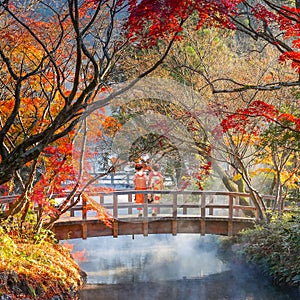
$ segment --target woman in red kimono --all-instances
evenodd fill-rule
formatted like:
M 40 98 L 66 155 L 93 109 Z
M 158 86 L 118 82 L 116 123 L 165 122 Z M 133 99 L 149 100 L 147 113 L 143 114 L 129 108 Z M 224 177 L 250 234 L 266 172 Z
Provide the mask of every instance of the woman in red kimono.
M 136 164 L 135 168 L 136 172 L 133 178 L 134 186 L 135 186 L 135 190 L 146 190 L 147 186 L 147 176 L 143 171 L 143 165 L 141 164 Z M 144 194 L 136 194 L 135 197 L 135 202 L 139 204 L 143 204 L 144 202 Z M 138 216 L 142 216 L 142 207 L 140 207 L 136 209 L 139 211 Z

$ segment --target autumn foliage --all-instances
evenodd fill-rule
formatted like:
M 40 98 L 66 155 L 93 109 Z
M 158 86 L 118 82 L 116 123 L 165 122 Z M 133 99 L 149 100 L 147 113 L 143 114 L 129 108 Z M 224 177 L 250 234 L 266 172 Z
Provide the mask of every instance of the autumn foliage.
M 176 40 L 181 38 L 179 33 L 183 31 L 183 24 L 192 14 L 197 18 L 198 22 L 195 29 L 201 28 L 204 23 L 210 26 L 220 26 L 230 28 L 234 28 L 235 27 L 230 18 L 230 16 L 235 15 L 237 9 L 236 5 L 243 1 L 239 0 L 203 1 L 183 0 L 171 1 L 173 0 L 159 1 L 144 0 L 142 1 L 129 1 L 129 9 L 130 15 L 128 21 L 128 36 L 131 42 L 137 43 L 141 46 L 151 46 L 156 45 L 159 40 L 169 39 L 172 35 L 177 34 Z M 126 1 L 119 1 L 124 3 Z
M 284 201 L 288 196 L 290 191 L 298 188 L 300 176 L 299 169 L 299 152 L 300 122 L 299 113 L 297 110 L 292 113 L 283 108 L 276 107 L 263 101 L 256 100 L 245 108 L 238 109 L 233 113 L 223 113 L 221 122 L 213 131 L 214 135 L 217 140 L 222 137 L 231 147 L 231 153 L 233 164 L 241 177 L 245 178 L 250 175 L 253 179 L 256 176 L 264 174 L 270 178 L 273 178 L 273 189 L 269 194 L 274 194 L 275 198 L 272 209 L 277 210 L 281 213 L 284 206 Z M 246 160 L 253 161 L 250 165 L 256 164 L 254 166 L 245 168 Z
M 237 109 L 235 113 L 229 114 L 222 120 L 220 125 L 224 133 L 232 129 L 238 131 L 242 133 L 247 133 L 247 125 L 253 124 L 253 118 L 263 118 L 265 122 L 272 123 L 276 123 L 284 127 L 288 127 L 291 131 L 300 132 L 300 118 L 290 113 L 280 113 L 280 110 L 274 107 L 274 105 L 269 104 L 263 101 L 256 100 L 251 103 L 247 108 L 241 109 Z M 252 131 L 247 134 L 258 134 L 260 128 L 262 129 L 260 133 L 262 133 L 265 127 L 257 127 L 252 129 Z
M 300 69 L 300 56 L 299 52 L 300 44 L 300 30 L 299 32 L 300 24 L 300 8 L 277 4 L 269 1 L 263 1 L 260 3 L 255 3 L 253 6 L 249 5 L 249 10 L 256 20 L 258 25 L 256 29 L 244 26 L 239 23 L 238 26 L 244 27 L 242 29 L 248 30 L 248 33 L 252 33 L 272 44 L 281 52 L 279 59 L 282 63 L 291 62 L 292 67 L 299 73 Z M 277 35 L 278 31 L 283 35 Z
M 189 18 L 195 30 L 211 26 L 243 31 L 255 38 L 264 40 L 279 50 L 279 60 L 284 63 L 291 62 L 293 68 L 299 71 L 300 58 L 299 53 L 299 8 L 278 5 L 265 1 L 251 4 L 241 0 L 196 1 L 192 0 L 154 0 L 106 1 L 92 0 L 79 2 L 71 0 L 67 2 L 52 1 L 48 3 L 29 1 L 27 6 L 18 1 L 2 1 L 0 5 L 0 13 L 3 20 L 0 27 L 1 48 L 0 55 L 1 79 L 0 83 L 1 95 L 0 107 L 1 111 L 0 136 L 0 182 L 5 193 L 17 193 L 21 195 L 8 211 L 4 218 L 20 213 L 27 214 L 35 205 L 39 207 L 37 221 L 38 225 L 44 224 L 46 218 L 48 226 L 79 201 L 93 181 L 80 165 L 83 154 L 74 152 L 73 143 L 77 137 L 83 141 L 88 134 L 94 133 L 95 143 L 99 142 L 104 134 L 111 137 L 122 126 L 114 118 L 105 115 L 101 109 L 112 102 L 115 95 L 119 95 L 131 87 L 133 83 L 150 74 L 161 65 L 175 42 L 184 38 L 185 24 Z M 299 116 L 280 110 L 265 102 L 254 100 L 246 107 L 225 115 L 216 131 L 220 134 L 227 134 L 230 130 L 245 134 L 262 135 L 262 130 L 272 123 L 287 129 L 297 135 L 299 130 Z M 126 80 L 128 75 L 126 68 L 128 51 L 145 48 L 159 49 L 157 59 L 146 69 L 135 75 L 134 81 L 123 89 L 115 92 L 110 86 L 114 83 Z M 99 128 L 84 128 L 84 120 L 98 110 Z M 194 175 L 201 181 L 212 167 L 207 159 Z M 70 192 L 59 208 L 53 201 L 55 194 L 67 191 Z M 195 135 L 200 129 L 191 115 L 187 127 Z M 253 119 L 260 117 L 265 126 L 250 126 Z M 93 154 L 82 145 L 82 151 L 86 157 Z M 250 87 L 242 86 L 239 91 Z M 103 213 L 103 221 L 108 220 Z M 75 156 L 76 162 L 70 161 Z M 267 88 L 274 87 L 270 83 Z M 283 82 L 276 84 L 281 87 Z

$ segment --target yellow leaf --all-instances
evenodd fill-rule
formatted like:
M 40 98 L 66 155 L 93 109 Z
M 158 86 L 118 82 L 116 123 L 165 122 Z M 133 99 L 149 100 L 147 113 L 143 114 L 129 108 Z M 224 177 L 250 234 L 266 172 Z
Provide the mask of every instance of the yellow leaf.
M 233 181 L 237 181 L 241 179 L 242 179 L 242 175 L 241 174 L 237 174 L 233 177 Z

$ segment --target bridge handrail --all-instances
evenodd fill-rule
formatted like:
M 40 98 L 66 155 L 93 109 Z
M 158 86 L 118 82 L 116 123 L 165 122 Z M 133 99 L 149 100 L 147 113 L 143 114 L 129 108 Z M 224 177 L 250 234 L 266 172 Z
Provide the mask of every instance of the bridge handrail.
M 173 217 L 177 217 L 177 210 L 182 209 L 185 216 L 188 209 L 195 208 L 199 208 L 201 217 L 205 217 L 205 209 L 209 209 L 209 215 L 213 216 L 214 212 L 214 209 L 227 209 L 229 218 L 233 216 L 233 210 L 246 210 L 255 211 L 255 207 L 253 205 L 245 206 L 234 203 L 233 200 L 240 197 L 247 197 L 250 201 L 250 194 L 246 193 L 222 191 L 210 191 L 188 190 L 121 190 L 119 191 L 106 191 L 93 193 L 89 193 L 89 196 L 98 196 L 100 204 L 107 209 L 112 209 L 112 214 L 115 219 L 119 218 L 118 210 L 126 208 L 128 209 L 128 214 L 132 214 L 132 210 L 136 208 L 142 208 L 145 217 L 148 217 L 148 207 L 157 207 L 159 211 L 162 208 L 172 208 L 172 213 Z M 159 204 L 152 204 L 147 202 L 147 195 L 152 193 L 166 195 L 173 195 L 171 202 L 167 204 L 163 203 Z M 82 202 L 70 209 L 70 216 L 73 217 L 75 211 L 82 211 L 82 219 L 87 219 L 87 206 L 86 199 L 82 197 Z M 190 195 L 199 197 L 199 203 L 192 202 L 178 203 L 178 195 L 184 195 L 182 196 Z M 214 203 L 212 196 L 228 196 L 228 203 L 220 204 Z M 10 196 L 0 196 L 0 203 L 11 203 L 19 195 L 12 195 Z M 144 204 L 136 204 L 133 199 L 134 194 L 144 194 Z M 128 195 L 127 202 L 119 203 L 118 197 L 123 195 Z M 105 203 L 105 199 L 108 195 L 113 197 L 113 202 L 109 204 Z M 62 198 L 68 195 L 67 193 L 63 193 L 54 195 L 52 197 Z M 206 200 L 210 197 L 209 201 Z
M 203 194 L 210 195 L 228 195 L 230 194 L 235 196 L 246 197 L 250 197 L 249 193 L 238 192 L 220 191 L 210 191 L 188 190 L 158 190 L 154 193 L 163 194 L 173 194 L 175 193 L 180 194 L 184 194 L 199 195 Z M 153 193 L 153 190 L 141 190 L 125 189 L 123 190 L 107 191 L 89 192 L 89 196 L 106 195 L 110 195 L 114 194 L 118 195 L 135 194 L 144 194 Z M 14 194 L 10 195 L 0 196 L 0 203 L 4 203 L 2 204 L 13 202 L 16 198 L 20 196 L 20 194 Z M 57 198 L 61 198 L 66 197 L 70 194 L 67 192 L 62 192 L 64 193 L 52 194 L 52 197 Z M 271 199 L 272 201 L 276 197 L 272 195 L 262 195 L 262 198 L 267 200 Z M 78 193 L 74 195 L 78 196 Z
M 209 210 L 209 215 L 213 217 L 215 209 L 224 209 L 228 210 L 228 218 L 232 218 L 236 212 L 240 212 L 251 211 L 255 213 L 255 218 L 258 218 L 256 209 L 251 200 L 251 195 L 248 193 L 223 191 L 211 191 L 189 190 L 136 190 L 126 189 L 128 190 L 110 191 L 104 191 L 89 193 L 89 196 L 95 196 L 99 197 L 99 203 L 108 210 L 111 209 L 113 218 L 118 219 L 119 217 L 118 209 L 128 209 L 128 214 L 132 214 L 132 210 L 138 208 L 142 208 L 145 217 L 148 217 L 148 208 L 157 207 L 159 211 L 162 208 L 172 208 L 173 212 L 172 213 L 173 217 L 177 217 L 177 209 L 183 209 L 183 215 L 187 215 L 187 210 L 193 208 L 200 208 L 199 214 L 202 218 L 206 216 L 205 208 Z M 173 199 L 170 203 L 152 204 L 147 202 L 147 195 L 152 193 L 166 195 L 173 195 Z M 87 205 L 86 200 L 84 197 L 80 203 L 70 209 L 70 216 L 73 217 L 75 211 L 82 211 L 82 219 L 86 220 L 88 216 L 87 213 Z M 179 194 L 185 196 L 190 195 L 199 197 L 199 203 L 193 202 L 178 203 L 178 198 Z M 8 196 L 0 196 L 0 204 L 10 204 L 20 195 L 10 195 Z M 144 204 L 136 204 L 133 199 L 133 194 L 144 194 Z M 213 196 L 224 196 L 228 197 L 228 202 L 220 204 L 214 202 Z M 234 199 L 238 202 L 240 198 L 249 198 L 249 205 L 241 205 L 238 203 L 234 203 Z M 117 197 L 123 195 L 128 195 L 127 202 L 120 203 Z M 68 193 L 61 193 L 52 195 L 53 198 L 63 198 L 68 196 Z M 105 203 L 105 199 L 108 195 L 113 197 L 113 203 Z M 266 195 L 265 197 L 267 200 L 276 198 L 274 196 Z
M 148 218 L 148 208 L 157 207 L 158 211 L 162 208 L 171 208 L 172 210 L 171 216 L 175 219 L 178 215 L 178 208 L 183 210 L 182 214 L 187 215 L 188 209 L 195 208 L 199 209 L 198 215 L 202 218 L 206 218 L 206 210 L 208 210 L 208 216 L 214 217 L 214 209 L 227 209 L 228 213 L 227 217 L 231 220 L 234 216 L 234 212 L 239 211 L 250 211 L 254 212 L 254 216 L 244 218 L 249 219 L 257 218 L 256 209 L 251 203 L 249 206 L 234 203 L 234 199 L 239 199 L 239 197 L 246 197 L 250 199 L 250 194 L 236 192 L 218 191 L 172 190 L 121 190 L 123 191 L 103 192 L 96 193 L 100 198 L 100 204 L 107 209 L 111 209 L 113 218 L 118 220 L 119 216 L 119 209 L 128 209 L 128 214 L 132 216 L 133 209 L 142 208 L 143 212 L 144 218 Z M 162 203 L 158 204 L 148 203 L 147 195 L 152 193 L 164 195 L 173 195 L 172 200 L 168 203 Z M 189 195 L 199 196 L 199 202 L 190 202 L 178 203 L 178 198 L 179 194 L 184 196 Z M 214 202 L 212 196 L 228 196 L 228 203 L 219 204 Z M 132 195 L 135 194 L 144 194 L 144 203 L 140 204 L 134 203 Z M 74 211 L 79 210 L 87 211 L 84 208 L 87 204 L 83 201 L 82 203 L 73 209 L 73 213 L 70 214 L 74 216 Z M 117 197 L 123 195 L 128 195 L 127 202 L 120 203 Z M 113 198 L 111 203 L 105 203 L 105 196 L 112 196 Z M 82 218 L 87 220 L 87 215 L 83 213 Z

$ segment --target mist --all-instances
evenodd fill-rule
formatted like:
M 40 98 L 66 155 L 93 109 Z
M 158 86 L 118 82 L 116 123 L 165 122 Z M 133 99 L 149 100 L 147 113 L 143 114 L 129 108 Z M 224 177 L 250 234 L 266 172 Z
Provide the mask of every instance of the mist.
M 118 300 L 146 300 L 150 299 L 161 300 L 169 299 L 174 300 L 216 300 L 220 299 L 241 300 L 267 300 L 271 299 L 282 300 L 293 300 L 300 299 L 299 289 L 286 289 L 274 286 L 271 280 L 260 274 L 242 263 L 229 264 L 221 260 L 217 253 L 220 236 L 210 235 L 202 236 L 194 234 L 183 234 L 175 236 L 169 235 L 129 236 L 88 238 L 87 240 L 71 239 L 67 242 L 74 245 L 73 252 L 85 251 L 85 259 L 77 261 L 82 270 L 87 273 L 87 285 L 81 292 L 80 300 Z
M 85 261 L 79 261 L 80 266 L 88 275 L 88 283 L 93 284 L 114 284 L 130 282 L 155 282 L 165 280 L 173 280 L 199 278 L 210 274 L 219 273 L 229 269 L 225 264 L 216 257 L 216 243 L 217 237 L 211 236 L 180 235 L 176 236 L 166 235 L 158 235 L 145 237 L 141 235 L 138 235 L 133 238 L 130 236 L 121 236 L 115 239 L 111 237 L 91 238 L 84 240 L 71 240 L 68 242 L 74 244 L 74 252 L 86 250 Z

